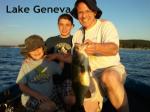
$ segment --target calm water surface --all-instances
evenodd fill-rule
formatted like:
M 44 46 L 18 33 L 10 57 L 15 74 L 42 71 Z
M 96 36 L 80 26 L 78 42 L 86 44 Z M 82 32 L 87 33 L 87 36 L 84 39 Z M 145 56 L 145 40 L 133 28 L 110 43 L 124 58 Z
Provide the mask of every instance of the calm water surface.
M 132 79 L 137 83 L 141 83 L 146 85 L 150 87 L 150 50 L 141 50 L 121 49 L 120 52 L 121 59 L 122 63 L 126 66 L 127 74 L 128 72 L 127 81 L 128 79 Z M 0 48 L 0 91 L 1 91 L 10 86 L 14 84 L 20 68 L 23 58 L 20 54 L 19 48 Z

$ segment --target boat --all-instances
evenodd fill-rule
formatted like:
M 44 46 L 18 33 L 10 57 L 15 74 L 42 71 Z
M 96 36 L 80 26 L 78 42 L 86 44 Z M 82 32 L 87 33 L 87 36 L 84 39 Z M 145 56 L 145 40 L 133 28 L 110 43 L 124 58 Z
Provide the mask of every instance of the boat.
M 129 78 L 126 80 L 125 87 L 127 93 L 129 105 L 130 112 L 150 112 L 150 87 L 144 84 Z M 21 97 L 21 92 L 17 84 L 14 85 L 6 89 L 0 93 L 0 112 L 24 112 L 26 111 L 24 107 L 21 104 L 20 95 Z M 108 99 L 105 103 L 104 101 L 102 112 L 116 112 L 112 105 L 111 104 L 109 100 Z
M 125 87 L 127 94 L 128 98 L 129 108 L 130 112 L 150 112 L 150 86 L 147 85 L 139 81 L 134 80 L 136 79 L 127 78 L 126 82 L 125 83 Z M 106 100 L 108 101 L 104 103 L 102 112 L 116 112 L 112 105 L 111 104 L 109 100 Z
M 0 92 L 0 112 L 25 112 L 25 108 L 21 105 L 21 101 L 20 97 L 21 99 L 21 94 L 22 92 L 20 90 L 18 85 L 16 84 L 15 84 L 11 86 L 10 87 L 5 89 L 4 91 Z

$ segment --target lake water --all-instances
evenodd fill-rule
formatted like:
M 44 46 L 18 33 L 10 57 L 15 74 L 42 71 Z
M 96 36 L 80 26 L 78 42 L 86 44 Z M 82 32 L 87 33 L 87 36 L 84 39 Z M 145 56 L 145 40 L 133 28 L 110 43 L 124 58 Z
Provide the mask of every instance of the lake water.
M 121 59 L 122 63 L 126 66 L 127 74 L 128 72 L 127 80 L 129 79 L 133 79 L 136 83 L 140 83 L 150 87 L 150 50 L 128 49 L 121 49 L 120 52 Z M 23 58 L 20 54 L 19 48 L 0 48 L 0 92 L 4 90 L 6 88 L 14 84 L 20 68 Z

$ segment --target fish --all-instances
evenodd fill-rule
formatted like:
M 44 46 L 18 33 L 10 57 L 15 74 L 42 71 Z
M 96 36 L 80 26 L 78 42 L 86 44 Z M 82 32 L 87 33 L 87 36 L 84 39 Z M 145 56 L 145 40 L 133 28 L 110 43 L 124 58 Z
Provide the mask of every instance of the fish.
M 89 87 L 90 85 L 90 78 L 91 72 L 89 64 L 88 56 L 85 51 L 85 49 L 87 45 L 85 44 L 75 44 L 73 48 L 72 63 L 72 85 L 76 99 L 76 104 L 77 108 L 79 108 L 83 107 L 84 99 L 86 97 L 90 97 Z M 84 112 L 83 110 L 82 112 Z
M 75 44 L 73 48 L 72 55 L 72 85 L 73 89 L 76 99 L 75 110 L 72 112 L 85 112 L 84 105 L 83 107 L 84 101 L 92 100 L 90 101 L 97 100 L 98 102 L 99 107 L 96 112 L 100 112 L 102 109 L 103 99 L 102 94 L 102 90 L 99 86 L 99 82 L 97 78 L 92 74 L 92 71 L 90 67 L 89 61 L 89 57 L 85 51 L 85 48 L 89 45 L 87 44 Z

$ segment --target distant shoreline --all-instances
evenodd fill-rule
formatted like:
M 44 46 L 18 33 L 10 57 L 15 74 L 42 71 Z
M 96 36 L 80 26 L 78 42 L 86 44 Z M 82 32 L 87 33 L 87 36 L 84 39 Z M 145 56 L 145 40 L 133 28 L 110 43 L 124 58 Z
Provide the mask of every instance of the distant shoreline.
M 150 48 L 124 48 L 120 47 L 120 49 L 131 50 L 150 50 Z M 18 46 L 1 46 L 0 44 L 0 48 L 22 48 Z
M 11 45 L 0 45 L 0 48 L 19 48 L 19 46 Z
M 123 49 L 150 49 L 150 41 L 148 40 L 133 39 L 129 40 L 120 40 L 120 48 Z M 0 45 L 1 49 L 2 47 L 5 48 L 11 48 L 9 47 L 14 48 L 19 48 L 23 46 L 23 44 L 18 44 L 20 45 Z
M 150 48 L 121 48 L 120 46 L 120 49 L 125 50 L 150 50 Z

